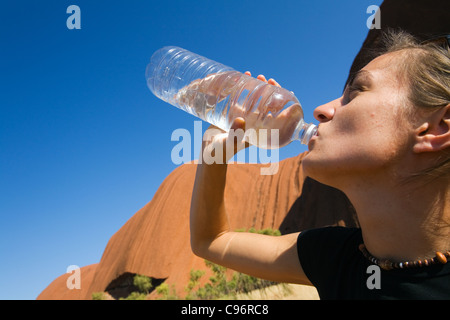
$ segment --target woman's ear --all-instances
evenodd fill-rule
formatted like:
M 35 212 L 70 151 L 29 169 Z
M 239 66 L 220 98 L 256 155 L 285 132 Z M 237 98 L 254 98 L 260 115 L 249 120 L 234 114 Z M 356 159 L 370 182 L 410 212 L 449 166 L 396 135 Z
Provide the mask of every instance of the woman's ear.
M 450 103 L 448 105 L 432 113 L 427 120 L 416 130 L 415 143 L 413 149 L 415 153 L 432 152 L 443 150 L 450 147 Z

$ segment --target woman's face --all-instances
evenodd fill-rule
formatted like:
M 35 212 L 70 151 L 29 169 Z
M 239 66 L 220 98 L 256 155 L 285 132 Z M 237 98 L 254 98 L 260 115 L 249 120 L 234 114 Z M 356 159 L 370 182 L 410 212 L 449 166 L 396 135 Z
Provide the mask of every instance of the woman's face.
M 338 187 L 348 179 L 357 178 L 362 179 L 389 174 L 395 166 L 399 166 L 401 161 L 410 150 L 412 129 L 407 120 L 403 119 L 403 112 L 399 112 L 407 103 L 407 88 L 395 66 L 403 58 L 401 53 L 397 52 L 378 57 L 361 70 L 347 87 L 343 95 L 339 98 L 315 109 L 314 116 L 320 123 L 317 136 L 310 141 L 308 155 L 304 158 L 303 165 L 306 174 L 313 178 L 326 184 Z

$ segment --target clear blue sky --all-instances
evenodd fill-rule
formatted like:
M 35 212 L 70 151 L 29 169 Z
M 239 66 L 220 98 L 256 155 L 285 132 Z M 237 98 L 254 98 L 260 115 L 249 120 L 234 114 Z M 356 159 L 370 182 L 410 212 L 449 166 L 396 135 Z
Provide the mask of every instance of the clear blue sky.
M 133 214 L 150 201 L 164 178 L 177 167 L 171 160 L 171 150 L 178 143 L 171 141 L 171 133 L 178 128 L 193 130 L 195 118 L 159 100 L 147 89 L 144 74 L 151 53 L 165 45 L 180 46 L 240 70 L 275 78 L 281 85 L 295 92 L 304 107 L 306 120 L 313 121 L 312 112 L 315 107 L 340 95 L 351 64 L 368 32 L 366 25 L 368 5 L 381 5 L 381 0 L 322 1 L 212 0 L 185 1 L 103 0 L 46 0 L 40 1 L 6 0 L 0 9 L 0 299 L 35 299 L 41 291 L 71 265 L 83 266 L 99 262 L 108 240 Z M 81 8 L 81 30 L 68 30 L 66 8 L 73 3 Z M 281 158 L 291 157 L 307 149 L 296 142 L 280 150 Z

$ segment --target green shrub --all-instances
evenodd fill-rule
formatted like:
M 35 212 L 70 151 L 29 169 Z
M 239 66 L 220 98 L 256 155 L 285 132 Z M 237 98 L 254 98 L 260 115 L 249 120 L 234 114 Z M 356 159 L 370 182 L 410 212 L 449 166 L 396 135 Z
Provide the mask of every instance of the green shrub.
M 163 283 L 158 286 L 155 289 L 158 294 L 159 295 L 158 300 L 178 300 L 180 299 L 177 295 L 175 291 L 175 287 L 173 284 L 170 288 L 169 285 L 167 283 Z
M 148 294 L 153 286 L 152 287 L 152 282 L 151 278 L 144 275 L 142 275 L 136 274 L 133 279 L 133 283 L 138 289 L 140 293 L 143 293 Z
M 139 291 L 135 291 L 131 293 L 125 298 L 121 298 L 118 300 L 145 300 L 152 287 L 152 283 L 151 278 L 144 275 L 142 275 L 136 274 L 133 278 L 133 285 L 137 287 Z
M 224 299 L 236 299 L 238 294 L 244 293 L 248 293 L 254 290 L 260 290 L 272 285 L 279 284 L 274 282 L 257 278 L 243 273 L 237 272 L 232 273 L 231 278 L 227 273 L 227 268 L 224 267 L 205 260 L 205 264 L 212 271 L 213 275 L 209 278 L 209 282 L 195 291 L 193 289 L 197 285 L 202 274 L 197 271 L 191 270 L 191 279 L 186 290 L 188 293 L 185 299 L 199 299 L 203 300 Z
M 141 293 L 136 291 L 131 293 L 125 298 L 121 298 L 118 300 L 146 300 L 146 298 L 147 294 L 143 293 Z
M 93 292 L 91 296 L 92 300 L 106 300 L 106 294 L 103 292 Z

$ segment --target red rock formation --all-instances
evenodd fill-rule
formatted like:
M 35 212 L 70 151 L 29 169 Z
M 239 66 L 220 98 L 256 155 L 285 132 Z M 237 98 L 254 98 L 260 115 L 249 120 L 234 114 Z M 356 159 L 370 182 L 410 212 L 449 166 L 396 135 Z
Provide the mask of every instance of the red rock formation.
M 94 264 L 86 266 L 80 268 L 81 275 L 80 278 L 80 289 L 69 289 L 67 285 L 67 281 L 71 274 L 72 273 L 67 273 L 56 278 L 46 289 L 41 292 L 37 298 L 37 300 L 81 300 L 85 298 L 85 296 L 90 295 L 88 291 L 94 275 L 96 270 L 97 264 Z

